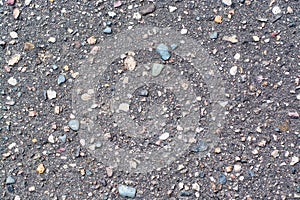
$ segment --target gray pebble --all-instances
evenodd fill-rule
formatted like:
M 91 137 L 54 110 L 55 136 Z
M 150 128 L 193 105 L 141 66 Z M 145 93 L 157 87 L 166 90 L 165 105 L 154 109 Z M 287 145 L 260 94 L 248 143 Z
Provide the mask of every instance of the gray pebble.
M 111 34 L 112 32 L 112 31 L 111 27 L 107 27 L 102 31 L 106 34 Z
M 70 120 L 68 124 L 69 127 L 74 131 L 78 131 L 80 126 L 79 120 L 72 119 L 74 120 Z
M 153 4 L 149 4 L 147 5 L 141 8 L 143 9 L 140 10 L 140 14 L 142 15 L 146 15 L 154 12 L 156 8 L 157 7 Z
M 166 61 L 167 60 L 172 56 L 170 55 L 168 47 L 164 44 L 159 44 L 156 49 L 156 51 L 160 56 L 162 59 Z
M 8 176 L 6 180 L 6 184 L 14 184 L 16 182 L 14 178 L 12 176 Z
M 124 185 L 119 185 L 118 187 L 118 191 L 120 195 L 121 196 L 123 197 L 127 197 L 134 198 L 136 194 L 136 189 L 132 187 Z
M 148 91 L 145 89 L 144 89 L 140 91 L 139 94 L 140 96 L 147 97 L 148 95 Z
M 215 32 L 213 32 L 208 36 L 212 39 L 217 39 L 218 38 L 218 34 L 215 30 Z
M 152 76 L 158 76 L 160 74 L 164 67 L 164 65 L 160 64 L 154 63 L 152 67 Z
M 219 179 L 219 183 L 223 185 L 227 182 L 226 176 L 224 174 L 220 174 Z
M 60 85 L 66 81 L 66 80 L 65 76 L 61 74 L 61 76 L 60 74 L 57 81 L 58 85 Z
M 63 135 L 58 137 L 61 142 L 65 143 L 66 142 L 66 138 L 67 138 L 66 134 Z
M 52 68 L 53 70 L 57 70 L 58 68 L 58 66 L 57 65 L 53 65 Z

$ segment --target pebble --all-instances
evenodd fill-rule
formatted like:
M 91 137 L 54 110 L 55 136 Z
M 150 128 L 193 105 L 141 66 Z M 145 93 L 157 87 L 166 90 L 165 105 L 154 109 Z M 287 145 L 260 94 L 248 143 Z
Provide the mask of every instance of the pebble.
M 102 31 L 106 34 L 111 34 L 112 32 L 112 31 L 111 27 L 108 27 L 108 26 Z
M 292 166 L 293 166 L 299 162 L 299 157 L 295 156 L 293 156 L 291 161 L 290 164 Z
M 171 49 L 174 50 L 178 47 L 177 44 L 171 44 Z
M 192 189 L 198 191 L 200 191 L 200 187 L 198 183 L 193 183 L 192 185 Z
M 140 20 L 142 17 L 142 15 L 138 12 L 137 12 L 133 14 L 133 19 Z
M 97 40 L 95 36 L 92 36 L 87 39 L 88 44 L 92 45 L 96 44 Z
M 26 6 L 30 5 L 30 4 L 32 0 L 25 0 L 25 4 Z
M 20 61 L 21 57 L 21 55 L 20 54 L 16 54 L 12 56 L 8 62 L 8 65 L 11 66 L 15 65 L 16 64 Z
M 32 186 L 28 188 L 29 192 L 31 192 L 35 191 L 35 186 Z
M 11 6 L 15 4 L 15 0 L 8 0 L 6 1 L 7 5 Z
M 161 73 L 164 67 L 164 65 L 160 64 L 154 63 L 152 67 L 152 76 L 156 77 L 157 76 Z
M 53 135 L 51 134 L 48 138 L 48 142 L 53 144 L 54 142 L 55 144 L 55 139 Z
M 176 11 L 177 9 L 177 7 L 173 6 L 169 6 L 169 12 L 171 13 Z
M 182 28 L 180 32 L 182 35 L 186 35 L 188 31 L 188 30 L 184 28 L 183 29 Z
M 112 18 L 114 18 L 116 15 L 116 13 L 111 11 L 107 13 L 109 14 L 108 15 Z
M 33 43 L 29 42 L 25 42 L 24 46 L 24 50 L 29 51 L 33 50 L 35 47 L 35 45 Z
M 297 100 L 300 100 L 300 95 L 299 93 L 296 97 Z
M 119 106 L 119 110 L 126 112 L 130 111 L 129 110 L 129 104 L 127 103 L 121 103 Z
M 156 49 L 156 52 L 160 55 L 162 59 L 166 61 L 167 60 L 172 56 L 170 55 L 168 47 L 164 44 L 159 44 Z
M 241 165 L 237 164 L 235 164 L 233 168 L 234 172 L 238 173 L 239 172 L 240 172 L 242 168 Z
M 43 174 L 45 171 L 45 166 L 43 164 L 39 164 L 37 168 L 37 172 L 40 174 Z
M 230 0 L 222 0 L 222 3 L 228 6 L 231 6 L 232 5 L 232 1 Z
M 51 100 L 51 99 L 55 99 L 57 96 L 57 95 L 56 91 L 52 90 L 47 90 L 47 98 Z
M 164 140 L 168 139 L 170 134 L 166 132 L 167 133 L 164 133 L 161 135 L 159 137 L 160 140 Z
M 60 84 L 65 83 L 66 79 L 64 75 L 61 74 L 61 76 L 60 74 L 57 81 L 58 85 L 62 85 Z
M 222 22 L 222 16 L 215 16 L 214 20 L 215 22 L 216 23 L 221 24 Z
M 122 2 L 120 1 L 115 1 L 114 4 L 114 8 L 117 8 L 121 6 L 122 4 Z
M 222 153 L 221 152 L 221 148 L 220 147 L 216 147 L 214 151 L 216 154 Z
M 10 37 L 14 39 L 17 39 L 18 37 L 18 33 L 14 31 L 13 31 L 9 33 Z
M 8 184 L 7 189 L 9 193 L 14 193 L 14 189 L 13 185 L 9 185 Z
M 80 125 L 79 120 L 73 119 L 68 122 L 68 126 L 74 131 L 78 131 L 80 127 Z
M 12 176 L 8 176 L 6 180 L 6 184 L 8 185 L 9 184 L 14 184 L 16 182 L 14 178 Z
M 277 15 L 281 13 L 281 10 L 279 6 L 274 6 L 272 9 L 272 13 L 275 15 Z
M 17 80 L 13 77 L 12 77 L 8 79 L 8 84 L 13 85 L 11 86 L 16 86 L 17 84 Z
M 156 10 L 156 6 L 153 4 L 149 4 L 147 5 L 141 8 L 143 9 L 140 10 L 140 14 L 142 15 L 146 15 L 152 13 Z
M 237 66 L 233 66 L 232 68 L 231 66 L 230 73 L 233 77 L 234 76 L 238 73 L 237 72 L 238 67 Z
M 219 179 L 219 183 L 223 185 L 227 182 L 226 176 L 224 174 L 220 174 Z
M 140 96 L 147 97 L 149 94 L 148 90 L 144 89 L 140 91 L 139 94 Z
M 215 31 L 211 33 L 210 32 L 209 37 L 212 39 L 217 39 L 218 37 L 218 32 Z
M 125 68 L 129 70 L 129 71 L 133 71 L 135 68 L 137 64 L 137 63 L 134 58 L 133 56 L 127 56 L 124 60 L 124 62 Z
M 136 189 L 133 187 L 128 186 L 124 185 L 119 185 L 118 187 L 118 191 L 120 195 L 120 196 L 125 197 L 134 198 L 136 194 Z
M 292 14 L 293 13 L 293 9 L 289 6 L 287 8 L 287 12 L 288 14 Z
M 49 43 L 55 43 L 56 42 L 56 38 L 54 37 L 50 37 L 48 40 Z
M 299 117 L 299 113 L 296 111 L 290 111 L 289 113 L 288 111 L 288 116 L 294 119 L 298 119 Z
M 240 53 L 236 53 L 234 56 L 235 61 L 236 60 L 239 60 L 241 56 Z
M 13 11 L 13 15 L 14 19 L 17 19 L 19 17 L 20 13 L 20 12 L 19 8 L 14 8 Z
M 52 69 L 55 70 L 59 69 L 58 68 L 58 66 L 56 65 L 52 65 Z
M 224 36 L 222 39 L 222 40 L 230 42 L 234 44 L 238 42 L 237 36 L 235 35 L 231 36 Z
M 203 152 L 209 149 L 207 148 L 209 147 L 207 143 L 204 141 L 202 140 L 201 139 L 193 149 L 192 147 L 192 151 L 198 153 L 199 152 Z
M 252 37 L 253 41 L 257 42 L 261 40 L 260 39 L 258 36 L 254 36 Z
M 277 150 L 275 150 L 271 152 L 271 156 L 275 158 L 279 156 L 279 151 Z
M 58 137 L 61 142 L 64 143 L 66 142 L 66 138 L 67 138 L 66 134 L 63 135 Z

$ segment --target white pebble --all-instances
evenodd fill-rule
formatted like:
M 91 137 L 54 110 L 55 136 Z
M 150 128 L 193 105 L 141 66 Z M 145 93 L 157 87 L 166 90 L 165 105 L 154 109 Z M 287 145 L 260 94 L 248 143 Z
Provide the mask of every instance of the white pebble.
M 8 79 L 8 84 L 12 85 L 13 86 L 17 85 L 17 80 L 13 77 L 12 77 Z
M 233 66 L 232 68 L 231 66 L 230 73 L 230 74 L 234 76 L 235 75 L 237 74 L 237 68 L 238 70 L 237 66 Z
M 165 132 L 167 133 L 164 133 L 161 135 L 159 137 L 160 140 L 165 140 L 169 138 L 169 133 Z
M 177 10 L 177 7 L 173 6 L 169 6 L 169 12 L 171 12 L 171 13 Z
M 182 29 L 181 30 L 181 34 L 183 35 L 187 34 L 188 30 L 184 28 Z
M 10 37 L 14 39 L 17 39 L 18 37 L 18 33 L 14 31 L 10 32 Z
M 57 42 L 56 41 L 56 38 L 52 37 L 51 36 L 48 40 L 48 42 L 53 43 Z
M 282 13 L 281 12 L 281 10 L 279 6 L 274 6 L 272 9 L 272 13 L 275 15 Z
M 56 98 L 57 94 L 56 91 L 51 90 L 47 90 L 47 95 L 48 99 L 51 99 L 49 100 Z

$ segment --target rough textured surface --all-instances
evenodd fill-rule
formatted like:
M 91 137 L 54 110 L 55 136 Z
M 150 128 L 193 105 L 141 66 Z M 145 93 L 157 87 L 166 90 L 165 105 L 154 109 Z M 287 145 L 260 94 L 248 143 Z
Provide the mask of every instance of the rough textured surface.
M 0 199 L 121 199 L 117 185 L 126 185 L 136 189 L 135 198 L 140 199 L 255 199 L 296 199 L 300 197 L 299 156 L 299 117 L 300 109 L 299 24 L 300 8 L 299 1 L 257 1 L 249 0 L 217 1 L 178 1 L 166 0 L 153 2 L 154 6 L 143 1 L 54 1 L 27 1 L 0 0 L 1 29 L 0 38 L 0 174 Z M 87 125 L 90 115 L 79 112 L 72 101 L 74 93 L 79 94 L 88 102 L 92 99 L 105 104 L 89 105 L 91 109 L 106 111 L 97 116 L 105 115 L 113 121 L 90 118 L 104 127 L 116 128 L 105 132 L 103 136 L 113 143 L 116 150 L 124 148 L 128 150 L 146 152 L 168 145 L 172 141 L 174 132 L 180 131 L 182 127 L 173 127 L 171 123 L 182 118 L 182 113 L 176 114 L 178 93 L 166 90 L 158 84 L 135 87 L 127 115 L 139 123 L 150 123 L 152 113 L 156 121 L 165 116 L 169 123 L 163 123 L 168 129 L 169 137 L 164 141 L 152 140 L 165 133 L 149 134 L 149 140 L 141 144 L 142 139 L 117 132 L 118 126 L 125 127 L 129 121 L 119 117 L 122 113 L 110 116 L 111 109 L 106 101 L 113 99 L 115 87 L 126 83 L 117 81 L 124 75 L 124 57 L 120 53 L 104 66 L 105 72 L 104 77 L 96 77 L 98 90 L 76 91 L 75 83 L 83 75 L 79 63 L 87 60 L 90 52 L 96 54 L 104 49 L 109 56 L 122 47 L 123 43 L 100 46 L 119 33 L 132 30 L 133 34 L 138 26 L 166 27 L 196 41 L 200 49 L 204 49 L 212 61 L 211 65 L 220 75 L 217 80 L 224 85 L 226 99 L 218 103 L 227 112 L 221 128 L 216 132 L 217 140 L 213 148 L 208 148 L 206 143 L 198 143 L 208 132 L 211 100 L 218 97 L 210 92 L 206 74 L 195 73 L 184 55 L 172 55 L 166 64 L 181 67 L 183 75 L 195 78 L 203 88 L 196 97 L 200 110 L 198 137 L 190 147 L 192 151 L 186 151 L 173 162 L 148 173 L 130 173 L 108 165 L 92 153 L 106 145 L 98 141 L 91 143 L 83 139 L 81 129 L 76 132 L 69 128 L 69 121 L 81 115 L 80 125 Z M 142 63 L 151 59 L 160 59 L 153 48 L 127 49 L 136 53 L 135 58 L 137 71 Z M 180 87 L 187 92 L 195 81 L 180 82 Z M 175 38 L 170 38 L 169 48 L 174 43 L 178 45 L 178 52 L 183 44 Z M 67 80 L 62 84 L 58 84 L 58 78 L 62 73 Z M 130 167 L 138 168 L 139 162 L 130 162 Z M 165 109 L 161 105 L 165 105 L 166 114 L 172 115 L 161 115 L 158 111 Z M 95 43 L 86 41 L 92 36 L 96 37 Z M 36 171 L 39 166 L 44 166 L 41 174 Z M 169 71 L 165 67 L 158 77 Z M 148 95 L 138 95 L 147 89 Z M 214 21 L 216 16 L 222 16 L 218 22 Z M 156 90 L 161 90 L 161 98 L 157 95 Z M 108 174 L 107 167 L 114 170 Z

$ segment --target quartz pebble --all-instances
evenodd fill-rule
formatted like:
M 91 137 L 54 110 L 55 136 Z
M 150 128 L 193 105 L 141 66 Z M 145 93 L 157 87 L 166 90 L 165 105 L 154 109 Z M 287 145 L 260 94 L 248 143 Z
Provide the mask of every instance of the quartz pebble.
M 16 86 L 17 84 L 17 80 L 13 77 L 12 77 L 8 79 L 8 84 L 13 85 L 11 86 Z
M 124 185 L 119 185 L 118 187 L 118 191 L 120 195 L 120 196 L 125 197 L 134 198 L 136 194 L 136 189 L 133 187 L 128 186 Z

